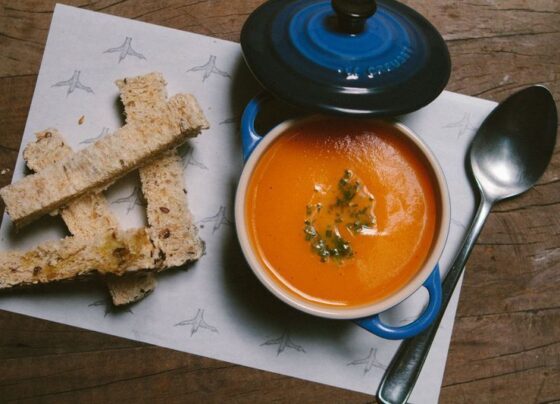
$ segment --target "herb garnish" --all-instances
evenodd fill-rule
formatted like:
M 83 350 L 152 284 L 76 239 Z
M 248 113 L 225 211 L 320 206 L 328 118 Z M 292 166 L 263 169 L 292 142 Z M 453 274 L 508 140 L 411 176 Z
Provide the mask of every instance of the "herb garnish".
M 373 213 L 374 197 L 368 191 L 360 180 L 356 178 L 348 168 L 338 182 L 336 189 L 332 189 L 319 185 L 314 185 L 314 196 L 311 203 L 306 206 L 306 218 L 304 222 L 304 230 L 305 240 L 310 242 L 312 251 L 320 257 L 322 262 L 326 262 L 331 258 L 339 263 L 345 259 L 353 257 L 355 253 L 348 239 L 368 230 L 373 230 L 375 226 L 375 217 Z M 319 198 L 330 200 L 329 204 L 320 202 L 312 203 Z M 342 233 L 347 233 L 347 238 L 343 237 Z M 325 204 L 328 209 L 322 209 Z

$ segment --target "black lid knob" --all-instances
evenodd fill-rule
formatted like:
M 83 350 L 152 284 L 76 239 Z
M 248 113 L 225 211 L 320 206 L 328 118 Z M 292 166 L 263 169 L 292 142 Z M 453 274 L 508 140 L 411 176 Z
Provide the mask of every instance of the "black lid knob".
M 332 6 L 338 17 L 339 26 L 340 30 L 350 34 L 356 34 L 362 31 L 366 20 L 374 14 L 377 8 L 375 0 L 332 0 Z

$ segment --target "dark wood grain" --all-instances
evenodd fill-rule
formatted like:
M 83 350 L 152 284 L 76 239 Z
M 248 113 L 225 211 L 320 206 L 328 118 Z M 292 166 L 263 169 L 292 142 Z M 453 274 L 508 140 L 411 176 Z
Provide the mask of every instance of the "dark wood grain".
M 458 311 L 440 399 L 442 403 L 543 403 L 560 402 L 560 171 L 560 149 L 557 145 L 551 166 L 537 186 L 523 196 L 497 205 L 490 217 L 469 262 Z M 372 397 L 278 375 L 0 311 L 0 401 L 36 402 L 201 401 L 261 402 L 265 401 L 300 402 L 344 401 L 357 402 L 374 401 Z M 560 97 L 560 3 L 556 0 L 511 0 L 437 1 L 406 0 L 408 4 L 432 21 L 447 41 L 453 59 L 453 71 L 447 90 L 499 101 L 518 89 L 535 83 L 549 86 L 557 102 Z M 33 1 L 1 0 L 0 5 L 0 187 L 10 182 L 49 27 L 55 1 Z M 197 0 L 138 1 L 126 0 L 76 1 L 65 3 L 98 11 L 235 41 L 246 18 L 262 1 L 229 0 L 225 1 Z

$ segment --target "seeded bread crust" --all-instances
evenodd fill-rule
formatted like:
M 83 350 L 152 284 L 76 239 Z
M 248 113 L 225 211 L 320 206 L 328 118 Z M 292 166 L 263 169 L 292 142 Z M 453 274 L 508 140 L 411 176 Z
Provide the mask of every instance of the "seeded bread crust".
M 145 228 L 122 231 L 114 231 L 99 235 L 93 239 L 89 239 L 74 237 L 68 237 L 58 241 L 48 241 L 29 251 L 12 251 L 0 253 L 0 289 L 7 289 L 12 287 L 46 283 L 77 278 L 97 273 L 104 275 L 109 273 L 119 275 L 146 269 L 154 269 L 157 265 L 157 256 L 156 251 Z
M 98 234 L 118 229 L 118 221 L 109 209 L 109 205 L 103 195 L 99 193 L 92 193 L 74 200 L 67 205 L 61 208 L 60 213 L 70 232 L 77 237 L 91 238 Z M 23 153 L 23 157 L 28 167 L 36 173 L 41 172 L 51 165 L 55 164 L 73 155 L 73 151 L 65 142 L 58 130 L 52 128 L 36 133 L 37 140 L 26 145 Z
M 50 165 L 40 172 L 26 177 L 12 184 L 0 189 L 0 196 L 4 201 L 6 209 L 16 227 L 20 227 L 66 204 L 71 200 L 84 194 L 105 188 L 127 173 L 153 160 L 163 153 L 182 144 L 190 137 L 198 135 L 202 129 L 207 128 L 208 124 L 195 98 L 188 94 L 178 94 L 171 98 L 163 105 L 146 108 L 138 117 L 137 123 L 128 123 L 114 133 L 103 137 L 84 149 L 57 163 Z M 161 74 L 152 73 L 160 82 L 165 83 Z
M 193 217 L 187 206 L 186 192 L 183 180 L 183 164 L 181 158 L 175 150 L 168 153 L 162 158 L 140 169 L 140 176 L 144 195 L 147 202 L 147 215 L 149 226 L 148 230 L 153 242 L 163 253 L 164 267 L 175 267 L 200 258 L 204 251 L 204 244 L 198 235 L 198 230 L 194 222 Z
M 153 291 L 157 287 L 157 282 L 155 274 L 151 272 L 139 272 L 122 275 L 124 276 L 117 276 L 109 273 L 105 279 L 114 305 L 119 306 L 133 303 L 142 299 Z
M 116 230 L 118 226 L 117 220 L 110 210 L 107 201 L 101 193 L 94 193 L 80 197 L 61 209 L 60 214 L 72 234 L 77 237 L 87 239 L 92 239 L 101 234 Z M 63 138 L 56 129 L 48 129 L 36 134 L 37 140 L 28 144 L 24 149 L 23 156 L 28 167 L 35 172 L 39 172 L 49 166 L 73 154 L 72 149 L 65 143 Z M 114 305 L 122 305 L 132 303 L 141 299 L 153 290 L 157 284 L 155 275 L 151 273 L 132 273 L 121 276 L 107 276 L 106 281 Z
M 140 168 L 139 172 L 142 186 L 142 191 L 147 202 L 147 216 L 149 227 L 149 232 L 154 243 L 163 253 L 163 267 L 175 267 L 200 258 L 204 251 L 204 244 L 198 235 L 198 229 L 194 223 L 192 215 L 188 208 L 187 195 L 184 187 L 183 166 L 182 159 L 175 149 L 164 154 L 164 156 Z M 116 82 L 121 94 L 121 99 L 125 109 L 127 123 L 142 125 L 148 118 L 146 111 L 153 107 L 157 110 L 164 108 L 166 101 L 165 83 L 161 75 L 155 74 L 124 79 Z M 197 117 L 199 121 L 205 117 Z
M 160 73 L 118 81 L 129 117 L 128 123 L 111 135 L 106 136 L 75 154 L 53 130 L 42 132 L 37 143 L 44 140 L 44 144 L 30 147 L 24 151 L 24 157 L 32 162 L 28 165 L 38 172 L 0 190 L 0 195 L 16 227 L 20 227 L 45 214 L 59 209 L 74 236 L 57 241 L 46 242 L 29 251 L 0 252 L 0 289 L 76 278 L 96 273 L 107 276 L 124 299 L 130 299 L 132 278 L 125 276 L 144 270 L 160 270 L 169 266 L 176 266 L 202 255 L 203 248 L 186 203 L 181 158 L 174 149 L 189 138 L 197 135 L 209 126 L 194 97 L 187 94 L 178 94 L 166 101 L 165 82 Z M 149 229 L 119 230 L 106 201 L 98 192 L 132 170 L 148 165 L 140 174 L 148 202 Z M 150 275 L 141 275 L 144 285 L 150 286 Z M 46 148 L 39 154 L 40 147 Z M 148 288 L 141 288 L 141 294 Z

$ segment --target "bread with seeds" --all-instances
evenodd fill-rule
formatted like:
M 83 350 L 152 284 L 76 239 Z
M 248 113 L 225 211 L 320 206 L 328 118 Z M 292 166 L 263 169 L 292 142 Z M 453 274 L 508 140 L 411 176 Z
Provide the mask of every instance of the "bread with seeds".
M 188 94 L 176 94 L 164 104 L 146 108 L 139 116 L 137 122 L 127 124 L 112 134 L 105 136 L 69 157 L 47 167 L 38 173 L 27 176 L 12 184 L 0 189 L 0 195 L 6 206 L 6 210 L 16 227 L 21 227 L 47 213 L 57 209 L 82 195 L 104 189 L 129 172 L 152 161 L 165 152 L 182 144 L 190 137 L 198 135 L 202 129 L 208 128 L 208 124 L 195 98 Z M 152 73 L 160 82 L 165 83 L 160 73 Z
M 105 197 L 100 193 L 91 193 L 83 196 L 71 202 L 66 206 L 60 209 L 60 213 L 71 234 L 77 237 L 88 239 L 92 239 L 101 234 L 116 230 L 119 222 L 109 209 L 109 205 Z M 24 148 L 23 156 L 28 167 L 35 172 L 39 172 L 50 165 L 70 156 L 73 152 L 56 129 L 48 129 L 36 134 L 37 140 L 30 143 Z M 105 279 L 114 305 L 118 306 L 133 303 L 143 298 L 156 287 L 157 283 L 154 273 L 133 273 L 120 276 L 109 275 Z

